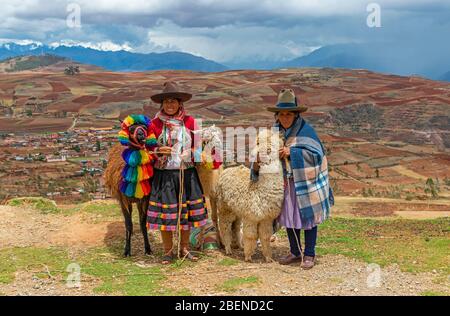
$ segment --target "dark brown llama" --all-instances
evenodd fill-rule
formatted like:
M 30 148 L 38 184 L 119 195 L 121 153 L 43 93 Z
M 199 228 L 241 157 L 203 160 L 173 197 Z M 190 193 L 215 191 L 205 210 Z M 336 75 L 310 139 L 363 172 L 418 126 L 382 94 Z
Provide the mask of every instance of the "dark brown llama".
M 110 149 L 108 157 L 108 164 L 104 176 L 106 187 L 110 190 L 111 196 L 119 201 L 124 218 L 126 231 L 126 240 L 124 252 L 124 256 L 127 257 L 131 256 L 131 237 L 133 233 L 133 228 L 132 215 L 133 209 L 132 204 L 135 203 L 139 212 L 140 227 L 144 240 L 144 244 L 145 254 L 150 255 L 152 252 L 147 231 L 146 222 L 147 212 L 149 204 L 149 195 L 145 196 L 141 199 L 128 197 L 120 191 L 120 184 L 122 180 L 122 171 L 125 166 L 125 162 L 122 157 L 122 153 L 127 148 L 120 144 L 116 144 Z M 138 139 L 135 140 L 136 143 L 142 143 L 145 137 L 138 134 Z M 132 135 L 135 127 L 130 128 Z

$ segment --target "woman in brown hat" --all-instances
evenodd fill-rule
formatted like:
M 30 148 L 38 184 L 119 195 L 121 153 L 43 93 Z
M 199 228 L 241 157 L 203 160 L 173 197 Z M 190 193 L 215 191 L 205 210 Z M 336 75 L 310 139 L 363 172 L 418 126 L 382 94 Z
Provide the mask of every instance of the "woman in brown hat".
M 279 261 L 283 264 L 300 263 L 303 269 L 309 269 L 314 266 L 315 258 L 315 249 L 317 237 L 317 226 L 329 217 L 330 208 L 334 203 L 333 195 L 329 184 L 327 162 L 325 151 L 322 144 L 313 128 L 299 115 L 306 111 L 306 107 L 298 105 L 294 91 L 290 89 L 283 89 L 279 94 L 277 106 L 267 109 L 275 113 L 276 125 L 284 136 L 284 143 L 280 150 L 279 154 L 283 167 L 285 183 L 285 190 L 284 201 L 278 223 L 286 228 L 290 244 L 290 253 Z M 300 230 L 304 230 L 305 240 L 305 248 L 303 254 L 300 239 Z M 256 179 L 258 166 L 252 166 L 252 173 Z
M 158 141 L 157 147 L 153 149 L 157 156 L 154 168 L 154 174 L 152 182 L 147 222 L 148 229 L 161 230 L 164 254 L 162 264 L 168 264 L 175 259 L 174 250 L 180 249 L 179 255 L 192 261 L 197 261 L 198 257 L 189 251 L 190 228 L 205 226 L 208 215 L 202 187 L 193 161 L 194 136 L 193 132 L 198 128 L 194 117 L 186 115 L 183 104 L 192 98 L 191 94 L 181 91 L 174 82 L 166 82 L 162 93 L 157 94 L 151 97 L 154 102 L 160 104 L 160 110 L 152 121 L 151 128 Z M 179 231 L 177 245 L 173 241 L 173 233 Z

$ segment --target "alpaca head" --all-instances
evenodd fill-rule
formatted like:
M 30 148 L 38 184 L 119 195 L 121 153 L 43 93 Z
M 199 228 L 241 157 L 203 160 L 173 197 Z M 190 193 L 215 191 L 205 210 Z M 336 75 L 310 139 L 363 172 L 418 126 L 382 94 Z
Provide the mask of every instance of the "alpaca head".
M 202 149 L 203 153 L 208 160 L 216 160 L 220 158 L 220 162 L 222 157 L 221 157 L 223 149 L 223 137 L 222 130 L 214 125 L 194 132 L 194 134 L 201 136 Z
M 281 133 L 274 130 L 268 129 L 262 129 L 258 134 L 256 142 L 256 146 L 253 152 L 254 157 L 259 161 L 260 169 L 260 173 L 278 173 L 282 172 L 282 169 L 279 157 L 279 150 L 283 143 L 283 139 Z

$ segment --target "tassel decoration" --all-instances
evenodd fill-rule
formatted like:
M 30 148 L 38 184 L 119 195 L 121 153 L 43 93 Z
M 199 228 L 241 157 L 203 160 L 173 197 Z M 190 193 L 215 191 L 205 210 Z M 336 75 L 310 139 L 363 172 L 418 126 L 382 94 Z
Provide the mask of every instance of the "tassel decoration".
M 145 150 L 134 149 L 133 147 L 127 147 L 122 154 L 122 158 L 125 162 L 125 166 L 122 171 L 122 180 L 120 184 L 120 191 L 128 197 L 141 199 L 142 198 L 149 195 L 151 191 L 150 179 L 153 175 L 153 166 L 152 168 L 153 157 Z M 125 146 L 130 146 L 130 127 L 135 124 L 147 126 L 147 137 L 144 142 L 147 147 L 156 146 L 157 144 L 157 140 L 154 134 L 150 132 L 150 128 L 151 120 L 144 115 L 130 115 L 123 120 L 121 130 L 118 134 L 118 139 L 121 144 Z

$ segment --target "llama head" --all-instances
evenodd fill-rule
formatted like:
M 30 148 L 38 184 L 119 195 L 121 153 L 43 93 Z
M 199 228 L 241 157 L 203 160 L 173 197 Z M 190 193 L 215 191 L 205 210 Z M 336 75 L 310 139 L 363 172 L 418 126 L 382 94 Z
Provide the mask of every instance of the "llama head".
M 132 114 L 124 119 L 121 123 L 121 130 L 118 137 L 122 145 L 142 149 L 146 145 L 150 146 L 156 144 L 156 139 L 153 133 L 149 133 L 149 128 L 152 121 L 147 117 L 143 115 L 138 115 Z

